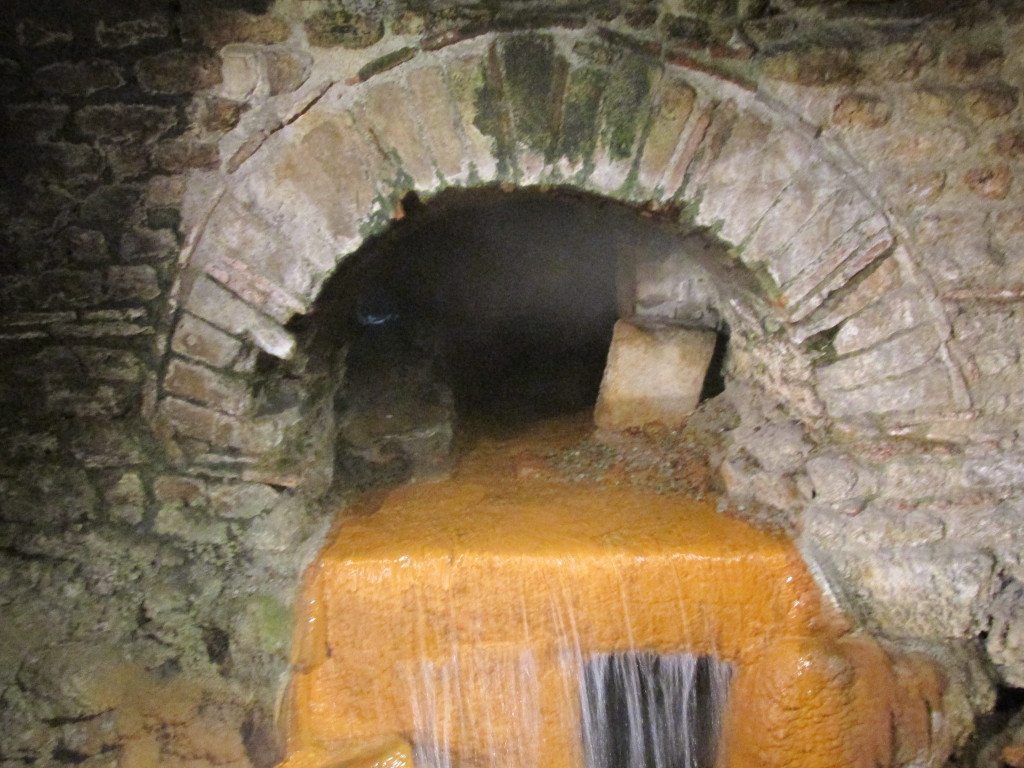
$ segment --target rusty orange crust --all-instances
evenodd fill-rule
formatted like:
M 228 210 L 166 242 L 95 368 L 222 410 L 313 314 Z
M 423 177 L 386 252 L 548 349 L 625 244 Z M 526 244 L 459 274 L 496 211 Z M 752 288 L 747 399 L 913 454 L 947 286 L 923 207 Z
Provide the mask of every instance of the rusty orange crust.
M 288 768 L 324 768 L 351 765 L 342 758 L 343 745 L 395 735 L 416 739 L 414 699 L 446 713 L 446 745 L 456 764 L 496 768 L 577 768 L 582 765 L 576 671 L 587 654 L 635 649 L 715 655 L 736 665 L 721 762 L 729 767 L 832 768 L 900 765 L 922 755 L 929 745 L 930 711 L 938 707 L 942 684 L 923 662 L 893 662 L 872 640 L 845 635 L 845 623 L 823 611 L 819 594 L 792 543 L 716 513 L 713 503 L 597 485 L 566 484 L 533 472 L 519 472 L 514 451 L 489 445 L 472 456 L 452 479 L 403 487 L 390 492 L 374 512 L 342 519 L 325 551 L 307 574 L 288 705 Z M 515 672 L 525 650 L 536 663 L 534 699 L 540 710 L 540 729 L 523 733 Z M 533 745 L 494 762 L 494 743 L 521 744 Z

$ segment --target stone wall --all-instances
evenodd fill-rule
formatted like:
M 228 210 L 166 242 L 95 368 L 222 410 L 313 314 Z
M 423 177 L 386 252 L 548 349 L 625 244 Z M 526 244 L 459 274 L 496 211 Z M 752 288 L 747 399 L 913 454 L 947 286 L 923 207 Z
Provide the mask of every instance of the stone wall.
M 730 378 L 759 390 L 780 407 L 747 413 L 726 470 L 737 501 L 791 506 L 801 512 L 803 546 L 835 593 L 881 636 L 990 660 L 1003 684 L 1024 686 L 1021 397 L 1022 209 L 1024 14 L 1011 2 L 944 7 L 929 3 L 653 2 L 376 3 L 281 0 L 271 6 L 138 2 L 12 5 L 0 28 L 4 163 L 0 314 L 0 496 L 0 766 L 131 763 L 162 754 L 165 763 L 266 764 L 273 736 L 269 715 L 285 669 L 295 589 L 324 525 L 315 498 L 331 480 L 320 395 L 294 383 L 305 362 L 294 329 L 342 258 L 387 225 L 406 193 L 491 183 L 567 186 L 635 203 L 708 228 L 731 250 L 711 270 L 743 299 L 732 305 Z M 140 692 L 175 711 L 126 718 Z M 982 684 L 972 705 L 987 705 Z

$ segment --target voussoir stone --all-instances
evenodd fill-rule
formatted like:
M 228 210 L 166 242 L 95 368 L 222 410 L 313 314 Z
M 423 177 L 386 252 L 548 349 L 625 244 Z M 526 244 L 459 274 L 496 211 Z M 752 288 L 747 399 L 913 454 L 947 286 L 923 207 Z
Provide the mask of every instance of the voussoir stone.
M 294 352 L 296 343 L 294 337 L 282 327 L 207 277 L 201 275 L 194 284 L 185 305 L 188 311 L 234 335 L 250 337 L 257 346 L 278 358 L 289 358 Z
M 437 181 L 429 155 L 417 132 L 416 119 L 407 109 L 409 100 L 407 92 L 398 82 L 384 80 L 374 82 L 364 95 L 362 113 L 368 128 L 382 145 L 393 150 L 401 161 L 401 170 L 411 176 L 418 189 L 429 190 L 436 186 Z
M 666 77 L 662 82 L 651 127 L 644 145 L 639 167 L 639 182 L 648 189 L 654 190 L 662 186 L 662 178 L 675 154 L 681 139 L 685 137 L 684 130 L 692 114 L 696 99 L 696 92 L 686 84 Z

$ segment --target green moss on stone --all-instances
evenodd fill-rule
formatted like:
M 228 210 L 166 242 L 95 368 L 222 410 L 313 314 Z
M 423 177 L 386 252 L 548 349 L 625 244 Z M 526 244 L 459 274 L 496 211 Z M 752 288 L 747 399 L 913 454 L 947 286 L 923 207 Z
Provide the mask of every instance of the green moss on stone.
M 412 47 L 405 47 L 391 52 L 371 61 L 358 70 L 357 76 L 360 81 L 364 81 L 376 75 L 391 69 L 399 65 L 412 59 L 417 54 L 417 49 Z
M 589 160 L 596 146 L 598 119 L 602 94 L 606 88 L 609 77 L 605 72 L 592 68 L 582 68 L 575 71 L 570 75 L 566 93 L 564 114 L 561 134 L 557 149 L 559 154 L 573 160 Z
M 256 637 L 263 650 L 272 653 L 280 653 L 286 651 L 290 642 L 293 621 L 291 609 L 275 597 L 267 595 L 258 595 L 253 600 L 250 610 Z
M 365 15 L 350 12 L 336 3 L 332 4 L 317 12 L 304 22 L 310 45 L 321 47 L 342 46 L 348 48 L 364 48 L 374 44 L 382 38 L 384 33 L 384 26 L 381 21 L 372 19 Z
M 496 51 L 492 48 L 481 64 L 480 85 L 475 95 L 474 104 L 475 113 L 473 123 L 481 133 L 495 139 L 495 153 L 498 163 L 498 174 L 504 178 L 511 178 L 515 155 L 511 131 L 505 106 Z
M 650 92 L 653 67 L 645 60 L 636 56 L 629 56 L 612 73 L 606 89 L 603 111 L 603 137 L 613 159 L 626 159 L 632 156 L 637 134 L 645 124 L 648 97 Z
M 566 63 L 556 56 L 552 39 L 547 36 L 529 34 L 509 36 L 502 40 L 501 49 L 505 75 L 505 93 L 516 130 L 516 138 L 534 149 L 545 151 L 549 149 L 564 86 Z

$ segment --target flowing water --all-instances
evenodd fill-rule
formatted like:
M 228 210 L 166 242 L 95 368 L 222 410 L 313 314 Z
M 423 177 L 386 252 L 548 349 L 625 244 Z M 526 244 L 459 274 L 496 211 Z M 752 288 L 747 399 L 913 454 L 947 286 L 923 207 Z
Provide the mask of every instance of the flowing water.
M 713 501 L 662 495 L 601 480 L 566 482 L 545 458 L 579 438 L 579 431 L 548 427 L 515 439 L 479 442 L 449 478 L 396 488 L 343 513 L 330 541 L 307 575 L 288 703 L 289 768 L 416 766 L 423 768 L 694 768 L 766 766 L 818 768 L 892 764 L 896 679 L 887 657 L 871 643 L 844 636 L 845 626 L 823 610 L 812 580 L 791 542 L 717 513 Z M 913 733 L 928 729 L 935 696 L 914 708 Z
M 721 734 L 722 717 L 727 699 L 731 667 L 709 656 L 699 657 L 687 653 L 660 655 L 641 653 L 596 654 L 586 662 L 581 682 L 582 737 L 587 768 L 710 768 L 714 765 Z

